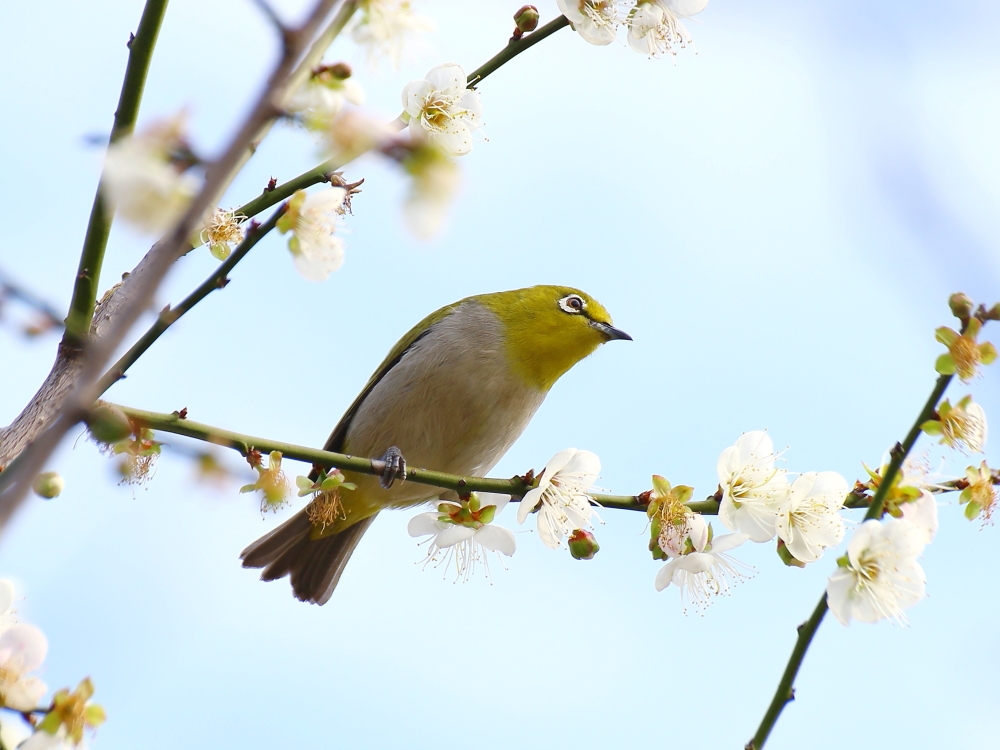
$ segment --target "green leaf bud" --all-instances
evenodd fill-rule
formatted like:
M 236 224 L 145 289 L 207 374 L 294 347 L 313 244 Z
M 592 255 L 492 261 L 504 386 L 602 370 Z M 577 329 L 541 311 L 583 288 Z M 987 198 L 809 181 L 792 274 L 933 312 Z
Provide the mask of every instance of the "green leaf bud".
M 61 494 L 65 486 L 65 482 L 57 472 L 44 472 L 37 476 L 32 486 L 35 493 L 41 497 L 47 499 L 51 499 L 56 497 Z
M 101 404 L 90 411 L 87 420 L 87 426 L 94 439 L 101 443 L 110 444 L 117 443 L 130 437 L 133 431 L 132 426 L 124 412 L 117 406 Z
M 953 315 L 960 319 L 966 319 L 971 316 L 975 308 L 974 302 L 968 296 L 963 293 L 954 293 L 949 299 L 949 306 Z
M 776 550 L 779 557 L 786 566 L 803 568 L 807 565 L 796 558 L 791 554 L 783 540 L 779 539 L 778 541 Z

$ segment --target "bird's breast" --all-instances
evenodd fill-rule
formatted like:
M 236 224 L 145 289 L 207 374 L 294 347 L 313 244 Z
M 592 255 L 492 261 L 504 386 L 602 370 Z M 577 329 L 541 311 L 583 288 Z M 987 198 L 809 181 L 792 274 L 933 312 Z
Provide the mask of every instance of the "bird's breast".
M 456 308 L 450 315 L 434 324 L 379 381 L 360 405 L 347 430 L 344 450 L 354 455 L 377 457 L 393 444 L 400 449 L 410 466 L 466 475 L 485 475 L 517 439 L 546 395 L 513 373 L 504 344 L 502 325 L 494 313 L 472 300 Z M 366 498 L 375 492 L 379 506 L 411 505 L 439 496 L 441 490 L 409 482 L 384 491 L 371 480 L 363 482 Z

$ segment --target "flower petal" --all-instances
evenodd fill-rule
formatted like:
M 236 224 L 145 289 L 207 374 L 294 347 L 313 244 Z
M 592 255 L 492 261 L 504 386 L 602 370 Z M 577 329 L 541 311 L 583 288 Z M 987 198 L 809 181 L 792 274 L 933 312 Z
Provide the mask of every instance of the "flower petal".
M 513 555 L 516 549 L 516 541 L 513 533 L 506 528 L 489 524 L 477 530 L 474 537 L 475 541 L 487 549 L 500 552 L 508 557 Z

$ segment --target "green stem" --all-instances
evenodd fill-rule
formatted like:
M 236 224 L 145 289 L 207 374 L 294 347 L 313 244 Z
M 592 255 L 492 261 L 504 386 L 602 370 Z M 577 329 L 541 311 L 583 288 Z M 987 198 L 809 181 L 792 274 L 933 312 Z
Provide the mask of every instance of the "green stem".
M 343 160 L 335 156 L 289 181 L 261 194 L 258 198 L 253 199 L 236 210 L 236 213 L 251 217 L 288 198 L 297 191 L 319 183 L 329 181 L 329 175 L 344 165 Z
M 378 475 L 380 471 L 370 458 L 356 457 L 247 435 L 192 421 L 175 412 L 169 414 L 146 411 L 123 406 L 118 406 L 130 419 L 147 428 L 180 435 L 233 449 L 245 456 L 253 449 L 266 453 L 278 450 L 284 458 L 326 467 L 331 467 L 371 475 Z M 487 492 L 511 495 L 516 502 L 532 487 L 520 478 L 502 479 L 464 476 L 418 468 L 408 468 L 405 480 L 461 492 Z M 646 505 L 635 496 L 593 495 L 593 499 L 603 507 L 646 512 Z M 695 512 L 716 513 L 719 505 L 715 500 L 688 503 Z
M 746 746 L 746 750 L 761 750 L 785 705 L 794 698 L 793 682 L 814 636 L 828 608 L 825 592 L 809 620 L 799 628 L 799 636 L 772 701 L 754 737 Z M 920 434 L 920 425 L 931 418 L 953 376 L 940 375 L 927 401 L 903 442 L 892 449 L 890 463 L 883 474 L 865 516 L 865 520 L 881 518 L 885 497 L 894 484 L 897 475 Z
M 921 432 L 920 425 L 932 418 L 939 402 L 952 379 L 953 375 L 940 375 L 932 392 L 919 415 L 902 444 L 898 444 L 891 452 L 891 460 L 881 479 L 864 520 L 881 518 L 885 497 L 893 485 L 897 474 L 900 470 L 908 454 L 912 449 Z
M 103 200 L 103 176 L 97 187 L 87 228 L 66 324 L 66 339 L 78 346 L 88 335 L 95 308 L 97 292 L 103 260 L 112 222 L 112 212 Z M 129 57 L 109 142 L 111 144 L 132 133 L 137 117 L 152 56 L 165 12 L 169 0 L 147 0 L 137 31 L 129 45 Z
M 569 26 L 569 21 L 561 15 L 535 31 L 516 40 L 512 38 L 503 50 L 469 75 L 467 80 L 470 87 L 478 85 L 489 75 L 518 55 L 562 28 Z
M 745 746 L 746 750 L 761 750 L 785 705 L 794 699 L 794 681 L 811 642 L 827 611 L 826 593 L 824 593 L 809 619 L 798 628 L 797 640 L 773 699 L 753 739 Z
M 273 229 L 284 210 L 284 205 L 265 222 L 247 233 L 244 239 L 207 279 L 180 303 L 176 307 L 164 309 L 159 315 L 156 321 L 146 332 L 100 379 L 97 386 L 99 394 L 103 393 L 122 377 L 129 368 L 170 326 L 211 293 L 226 286 L 229 272 L 242 260 L 257 243 Z

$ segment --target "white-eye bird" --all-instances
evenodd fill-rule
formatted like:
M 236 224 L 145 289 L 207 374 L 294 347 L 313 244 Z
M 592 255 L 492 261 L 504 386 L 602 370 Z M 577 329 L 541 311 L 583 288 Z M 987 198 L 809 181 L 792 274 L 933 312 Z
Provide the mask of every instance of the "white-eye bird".
M 443 490 L 415 482 L 393 484 L 394 474 L 405 478 L 405 464 L 465 476 L 485 476 L 518 438 L 556 380 L 605 341 L 632 338 L 614 326 L 604 306 L 585 293 L 569 287 L 537 286 L 530 288 L 473 296 L 447 306 L 423 319 L 396 344 L 341 419 L 324 446 L 325 450 L 359 456 L 382 457 L 388 468 L 381 478 L 344 471 L 348 481 L 357 484 L 356 490 L 340 492 L 342 511 L 331 525 L 313 526 L 307 508 L 247 547 L 241 554 L 244 567 L 263 568 L 262 580 L 274 580 L 289 574 L 296 598 L 321 605 L 328 601 L 352 552 L 380 509 L 412 506 L 437 499 Z

